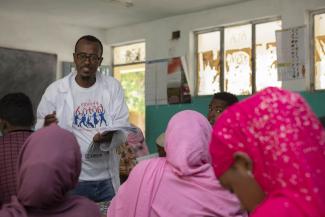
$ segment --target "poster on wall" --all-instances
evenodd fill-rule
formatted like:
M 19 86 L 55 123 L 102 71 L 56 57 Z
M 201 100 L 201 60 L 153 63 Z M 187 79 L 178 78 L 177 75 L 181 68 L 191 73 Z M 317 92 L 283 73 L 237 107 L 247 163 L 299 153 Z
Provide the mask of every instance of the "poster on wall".
M 187 70 L 185 58 L 183 57 L 176 57 L 174 58 L 160 60 L 150 61 L 146 64 L 145 82 L 146 90 L 145 100 L 146 98 L 146 105 L 176 104 L 183 103 L 191 103 L 191 96 L 186 71 Z
M 306 25 L 297 27 L 281 30 L 276 31 L 276 39 L 277 55 L 277 59 L 278 79 L 283 81 L 286 80 L 293 80 L 304 79 L 306 74 L 305 47 L 305 39 Z
M 185 58 L 179 57 L 174 57 L 176 58 L 171 58 L 168 60 L 167 79 L 167 94 L 168 104 L 190 103 L 191 101 L 191 96 L 188 83 L 187 82 L 185 68 L 186 70 L 186 65 Z
M 150 61 L 146 63 L 145 84 L 145 97 L 146 105 L 154 105 L 167 104 L 167 94 L 166 90 L 167 82 L 167 73 L 168 60 L 164 59 L 165 60 L 160 60 Z

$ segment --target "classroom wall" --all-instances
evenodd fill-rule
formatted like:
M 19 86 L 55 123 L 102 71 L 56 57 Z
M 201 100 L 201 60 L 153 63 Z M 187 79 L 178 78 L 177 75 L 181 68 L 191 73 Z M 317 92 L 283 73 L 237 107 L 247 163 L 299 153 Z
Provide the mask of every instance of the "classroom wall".
M 104 41 L 105 39 L 105 34 L 104 30 L 92 28 L 74 26 L 67 24 L 61 24 L 47 21 L 46 18 L 41 20 L 31 20 L 30 18 L 12 14 L 10 12 L 6 13 L 1 12 L 0 17 L 0 25 L 1 29 L 0 40 L 0 47 L 14 48 L 27 50 L 44 52 L 57 54 L 58 58 L 57 69 L 57 78 L 61 77 L 62 69 L 62 61 L 73 61 L 72 53 L 74 52 L 74 46 L 77 39 L 83 35 L 91 34 Z M 104 53 L 104 64 L 107 63 L 108 59 Z M 104 51 L 109 49 L 109 47 L 105 45 Z
M 281 17 L 283 26 L 285 28 L 304 25 L 309 23 L 309 11 L 325 8 L 325 0 L 252 0 L 243 3 L 212 9 L 189 14 L 171 17 L 149 22 L 128 26 L 113 28 L 106 31 L 106 42 L 111 45 L 140 40 L 145 40 L 146 44 L 146 56 L 147 60 L 152 60 L 185 55 L 189 61 L 190 81 L 194 76 L 194 38 L 193 31 L 205 29 L 211 27 L 236 24 L 247 21 L 266 18 Z M 307 62 L 306 66 L 307 72 L 306 80 L 297 80 L 284 82 L 284 87 L 294 90 L 300 91 L 309 90 L 310 77 L 309 68 L 309 45 L 306 43 L 306 54 Z M 176 41 L 170 40 L 172 31 L 181 30 L 181 38 Z M 194 86 L 193 82 L 190 86 Z
M 106 40 L 107 44 L 113 45 L 140 40 L 146 41 L 146 56 L 147 60 L 162 59 L 177 56 L 186 56 L 189 61 L 190 81 L 195 77 L 194 52 L 194 35 L 193 31 L 202 30 L 207 28 L 228 25 L 259 19 L 281 17 L 282 21 L 282 27 L 284 28 L 306 25 L 309 33 L 309 11 L 321 9 L 325 8 L 325 0 L 252 0 L 244 3 L 187 14 L 134 25 L 115 28 L 106 31 Z M 200 97 L 194 97 L 192 104 L 149 106 L 146 107 L 146 136 L 151 152 L 155 152 L 155 139 L 160 133 L 164 131 L 170 117 L 178 111 L 186 109 L 193 109 L 198 111 L 205 115 L 207 111 L 207 106 L 211 96 L 202 96 Z M 325 115 L 325 92 L 306 92 L 310 89 L 309 54 L 309 44 L 306 43 L 306 62 L 307 75 L 305 80 L 284 81 L 283 87 L 300 92 L 306 98 L 313 108 L 317 115 Z M 181 38 L 176 41 L 170 40 L 172 31 L 181 30 Z M 306 42 L 310 40 L 308 33 Z

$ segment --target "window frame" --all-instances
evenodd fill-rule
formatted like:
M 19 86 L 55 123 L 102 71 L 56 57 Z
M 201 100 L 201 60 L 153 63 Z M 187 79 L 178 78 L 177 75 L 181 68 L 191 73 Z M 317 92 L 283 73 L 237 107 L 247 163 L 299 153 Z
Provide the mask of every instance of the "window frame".
M 282 21 L 281 16 L 273 17 L 262 19 L 254 20 L 246 22 L 241 22 L 231 25 L 224 25 L 207 29 L 196 31 L 194 31 L 195 45 L 194 44 L 195 56 L 195 83 L 194 81 L 195 87 L 195 96 L 208 96 L 206 95 L 199 95 L 199 74 L 198 51 L 198 38 L 200 34 L 202 34 L 216 31 L 220 31 L 220 78 L 219 83 L 221 92 L 224 91 L 224 55 L 225 29 L 228 28 L 233 27 L 250 24 L 252 28 L 252 36 L 251 40 L 252 50 L 251 65 L 252 63 L 252 93 L 253 95 L 256 91 L 256 42 L 256 25 L 271 22 L 278 21 Z
M 310 53 L 309 57 L 310 67 L 309 66 L 310 72 L 310 90 L 313 91 L 317 91 L 324 92 L 325 90 L 325 88 L 321 89 L 316 89 L 316 81 L 315 56 L 315 38 L 314 40 L 315 32 L 315 24 L 314 20 L 315 16 L 321 14 L 325 14 L 325 8 L 322 9 L 314 10 L 309 13 L 309 24 L 310 28 L 309 33 L 310 44 L 309 45 Z
M 128 63 L 118 64 L 114 64 L 114 49 L 118 47 L 122 47 L 135 44 L 144 43 L 145 47 L 145 52 L 146 50 L 146 42 L 143 40 L 140 41 L 137 41 L 129 42 L 121 44 L 115 45 L 111 47 L 111 52 L 112 56 L 111 54 L 112 71 L 112 77 L 114 77 L 114 67 L 118 67 L 134 65 L 139 64 L 145 64 L 147 60 L 143 61 Z

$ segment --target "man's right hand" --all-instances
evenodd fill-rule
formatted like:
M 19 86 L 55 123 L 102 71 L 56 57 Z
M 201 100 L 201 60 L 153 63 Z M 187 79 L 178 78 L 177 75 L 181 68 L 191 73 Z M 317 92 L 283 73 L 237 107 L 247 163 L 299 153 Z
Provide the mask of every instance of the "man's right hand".
M 106 131 L 102 133 L 100 133 L 98 132 L 93 138 L 93 142 L 97 143 L 108 142 L 110 143 L 112 139 L 113 135 L 115 131 Z
M 44 126 L 48 126 L 53 123 L 58 123 L 58 121 L 56 117 L 56 113 L 55 111 L 51 114 L 49 114 L 45 116 L 44 121 Z

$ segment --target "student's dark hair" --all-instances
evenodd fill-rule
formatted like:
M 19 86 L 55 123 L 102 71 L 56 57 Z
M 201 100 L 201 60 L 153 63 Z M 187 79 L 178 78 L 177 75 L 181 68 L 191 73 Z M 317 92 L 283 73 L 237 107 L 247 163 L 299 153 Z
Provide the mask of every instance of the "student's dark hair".
M 320 121 L 324 128 L 325 128 L 325 116 L 323 116 L 319 118 Z
M 88 35 L 84 35 L 86 36 L 81 36 L 83 37 L 79 38 L 75 45 L 75 54 L 76 52 L 77 46 L 80 41 L 82 40 L 86 40 L 91 42 L 95 42 L 99 44 L 100 46 L 101 52 L 100 56 L 102 56 L 103 52 L 103 46 L 100 40 L 94 36 Z
M 6 95 L 0 99 L 0 118 L 7 121 L 11 124 L 15 126 L 24 127 L 32 127 L 34 123 L 34 118 L 33 107 L 31 101 L 28 96 L 27 96 L 23 93 L 11 93 Z
M 217 93 L 213 95 L 213 99 L 216 99 L 224 101 L 228 104 L 226 105 L 229 106 L 233 104 L 238 102 L 239 101 L 237 97 L 233 94 L 226 92 L 220 92 L 218 93 Z

